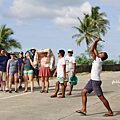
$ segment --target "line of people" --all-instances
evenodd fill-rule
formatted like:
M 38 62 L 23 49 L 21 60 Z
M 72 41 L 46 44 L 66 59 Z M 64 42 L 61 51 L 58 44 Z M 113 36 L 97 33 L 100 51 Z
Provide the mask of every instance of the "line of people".
M 1 90 L 3 90 L 3 92 L 9 91 L 9 93 L 12 93 L 12 83 L 14 79 L 15 88 L 15 92 L 18 93 L 17 87 L 18 77 L 19 79 L 19 89 L 23 88 L 22 87 L 22 78 L 24 77 L 25 90 L 22 92 L 27 92 L 28 90 L 28 80 L 29 78 L 31 88 L 31 92 L 33 92 L 33 88 L 34 84 L 33 81 L 33 77 L 35 77 L 39 88 L 40 88 L 39 77 L 41 77 L 42 85 L 42 91 L 41 89 L 40 93 L 48 93 L 49 85 L 49 77 L 51 77 L 51 75 L 50 68 L 45 66 L 45 65 L 47 61 L 47 51 L 45 51 L 41 53 L 43 57 L 40 59 L 39 60 L 40 64 L 41 63 L 40 71 L 39 69 L 39 65 L 38 63 L 35 69 L 33 66 L 33 62 L 36 50 L 37 49 L 33 48 L 25 52 L 25 57 L 23 57 L 23 51 L 19 52 L 19 58 L 16 58 L 15 56 L 15 52 L 11 52 L 8 57 L 6 54 L 5 56 L 5 50 L 3 49 L 0 50 L 0 81 L 2 81 Z M 57 73 L 56 85 L 56 89 L 55 91 L 58 92 L 59 88 L 58 89 L 57 87 L 59 87 L 59 82 L 62 86 L 62 93 L 60 93 L 58 94 L 62 96 L 60 97 L 65 97 L 65 90 L 67 86 L 67 82 L 68 82 L 71 76 L 75 76 L 75 68 L 76 62 L 75 57 L 71 56 L 73 55 L 73 50 L 71 49 L 68 50 L 68 55 L 64 58 L 65 51 L 63 50 L 59 50 L 58 57 L 60 58 L 58 61 L 57 67 L 55 72 L 53 75 L 54 78 L 56 73 Z M 72 90 L 73 86 L 70 81 L 70 90 L 68 94 L 66 95 L 71 95 Z M 46 83 L 46 90 L 44 90 L 45 86 L 45 81 Z M 55 95 L 51 97 L 54 97 L 58 95 Z M 5 87 L 6 85 L 6 89 Z

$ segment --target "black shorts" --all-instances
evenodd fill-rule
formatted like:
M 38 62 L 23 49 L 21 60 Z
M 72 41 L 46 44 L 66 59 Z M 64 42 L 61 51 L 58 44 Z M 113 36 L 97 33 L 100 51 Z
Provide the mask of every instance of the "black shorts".
M 34 75 L 38 76 L 39 72 L 39 70 L 34 69 Z
M 97 81 L 90 79 L 90 81 L 88 81 L 88 82 L 84 88 L 85 90 L 86 88 L 89 92 L 90 94 L 93 90 L 97 96 L 99 96 L 103 95 L 103 93 L 101 87 L 102 81 Z

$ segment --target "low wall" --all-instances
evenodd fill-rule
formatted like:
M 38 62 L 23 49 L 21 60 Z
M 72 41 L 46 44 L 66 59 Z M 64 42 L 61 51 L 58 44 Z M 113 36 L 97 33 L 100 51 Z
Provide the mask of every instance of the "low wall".
M 102 71 L 120 71 L 120 64 L 109 64 L 107 65 L 102 65 Z M 87 72 L 91 72 L 91 69 L 92 65 L 77 65 L 76 68 L 76 73 Z

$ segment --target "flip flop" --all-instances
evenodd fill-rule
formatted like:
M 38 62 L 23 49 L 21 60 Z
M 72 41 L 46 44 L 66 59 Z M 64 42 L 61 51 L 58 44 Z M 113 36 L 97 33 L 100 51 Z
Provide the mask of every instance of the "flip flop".
M 105 117 L 112 116 L 114 115 L 107 114 L 102 115 Z
M 56 96 L 49 96 L 52 98 L 58 97 Z
M 45 91 L 43 90 L 41 91 L 39 92 L 42 93 Z
M 27 90 L 24 90 L 23 93 L 28 92 Z
M 75 112 L 80 113 L 84 115 L 85 115 L 87 114 L 81 111 L 82 110 L 78 110 Z

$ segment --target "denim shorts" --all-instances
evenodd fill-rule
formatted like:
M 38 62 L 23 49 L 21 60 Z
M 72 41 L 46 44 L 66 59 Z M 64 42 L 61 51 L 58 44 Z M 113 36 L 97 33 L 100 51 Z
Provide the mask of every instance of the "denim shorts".
M 89 94 L 90 93 L 93 91 L 94 91 L 94 93 L 98 96 L 104 95 L 103 94 L 101 87 L 102 81 L 97 81 L 90 79 L 90 81 L 88 81 L 88 82 L 84 88 L 85 89 L 87 89 Z

